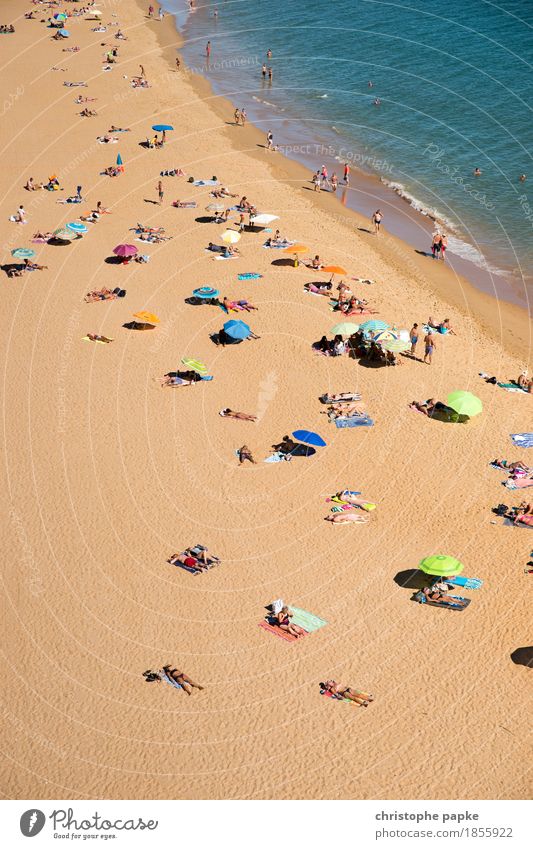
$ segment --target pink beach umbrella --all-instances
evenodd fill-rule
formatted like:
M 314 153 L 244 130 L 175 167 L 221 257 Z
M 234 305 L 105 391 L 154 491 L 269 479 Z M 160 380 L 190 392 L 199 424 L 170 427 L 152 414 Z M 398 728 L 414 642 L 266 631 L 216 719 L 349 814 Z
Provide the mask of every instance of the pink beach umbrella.
M 135 256 L 139 252 L 135 246 L 128 244 L 120 244 L 113 249 L 113 253 L 117 256 L 124 259 L 130 258 Z

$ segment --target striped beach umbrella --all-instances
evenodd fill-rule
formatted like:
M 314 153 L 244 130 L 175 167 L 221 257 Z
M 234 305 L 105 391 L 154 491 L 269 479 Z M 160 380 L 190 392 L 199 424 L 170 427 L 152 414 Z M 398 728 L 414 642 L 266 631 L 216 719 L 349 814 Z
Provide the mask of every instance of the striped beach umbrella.
M 65 227 L 56 229 L 53 233 L 53 238 L 62 241 L 70 242 L 76 237 L 74 233 L 69 230 Z
M 18 248 L 11 251 L 11 255 L 15 258 L 20 259 L 29 259 L 35 256 L 36 253 L 35 250 L 27 248 Z
M 202 299 L 212 299 L 218 297 L 220 291 L 212 287 L 206 286 L 193 290 L 193 296 Z
M 67 229 L 76 234 L 83 234 L 88 232 L 88 227 L 81 222 L 69 222 L 66 226 Z
M 392 340 L 383 342 L 381 347 L 385 350 L 393 353 L 397 353 L 407 351 L 411 347 L 411 343 L 408 341 L 400 339 Z
M 336 325 L 332 328 L 330 332 L 334 335 L 348 336 L 355 333 L 359 330 L 359 325 L 351 322 L 343 322 Z
M 385 322 L 381 320 L 377 319 L 371 319 L 361 324 L 359 329 L 366 333 L 380 331 L 388 329 L 389 325 Z

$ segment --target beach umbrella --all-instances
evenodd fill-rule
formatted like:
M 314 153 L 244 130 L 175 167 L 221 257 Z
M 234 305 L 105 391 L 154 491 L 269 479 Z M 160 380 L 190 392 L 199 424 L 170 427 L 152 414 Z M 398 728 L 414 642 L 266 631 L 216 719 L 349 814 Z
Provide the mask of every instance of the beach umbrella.
M 116 160 L 116 164 L 117 166 L 121 166 L 123 165 L 123 161 L 120 152 L 117 156 Z
M 157 132 L 170 131 L 174 130 L 174 127 L 170 125 L 166 124 L 157 124 L 152 126 L 152 130 L 156 131 Z
M 126 258 L 135 256 L 139 252 L 135 246 L 128 244 L 120 244 L 113 249 L 113 253 L 117 256 L 122 258 Z
M 206 207 L 206 211 L 215 212 L 220 212 L 224 211 L 225 207 L 224 204 L 218 203 L 211 203 Z
M 243 340 L 248 338 L 251 333 L 250 327 L 244 322 L 240 320 L 231 320 L 226 322 L 223 326 L 226 335 L 235 340 Z
M 326 442 L 316 433 L 311 431 L 305 430 L 297 430 L 292 433 L 292 435 L 294 438 L 307 445 L 319 447 L 326 447 Z
M 348 336 L 358 331 L 360 325 L 350 322 L 343 322 L 336 325 L 332 328 L 330 332 L 335 335 Z
M 238 243 L 241 237 L 240 233 L 232 230 L 226 230 L 222 235 L 222 239 L 225 243 L 230 244 L 234 244 Z
M 381 343 L 392 341 L 398 339 L 398 335 L 396 330 L 391 328 L 375 332 L 374 337 L 374 341 Z
M 193 290 L 193 296 L 202 299 L 211 299 L 216 298 L 219 294 L 219 290 L 212 287 L 205 286 Z
M 184 365 L 200 374 L 207 374 L 207 366 L 201 362 L 196 360 L 192 358 L 188 358 L 184 357 L 181 361 Z
M 338 266 L 325 266 L 321 270 L 327 273 L 331 273 L 333 275 L 337 274 L 342 276 L 346 276 L 348 272 L 342 267 Z
M 284 249 L 283 248 L 284 252 L 295 254 L 302 253 L 306 253 L 309 249 L 308 247 L 302 244 L 297 244 L 292 246 L 291 246 Z
M 276 220 L 279 220 L 279 216 L 274 215 L 270 214 L 258 214 L 252 218 L 253 226 L 262 226 L 267 225 L 271 223 Z
M 426 557 L 422 560 L 419 565 L 420 570 L 429 575 L 441 577 L 455 576 L 463 571 L 464 566 L 460 561 L 453 557 L 448 555 L 437 554 Z
M 53 237 L 58 240 L 63 241 L 71 241 L 76 237 L 74 233 L 69 230 L 65 228 L 57 228 L 53 233 Z
M 52 17 L 57 21 L 66 21 L 67 19 L 67 15 L 63 13 L 57 13 Z
M 59 34 L 64 37 L 68 37 L 70 36 L 70 32 L 67 30 L 63 28 L 62 27 L 59 31 Z
M 150 313 L 146 311 L 141 311 L 133 314 L 134 318 L 137 318 L 144 322 L 151 324 L 155 324 L 159 323 L 160 319 L 154 314 Z
M 468 391 L 458 390 L 449 394 L 447 400 L 447 406 L 460 415 L 472 417 L 482 412 L 483 406 L 481 400 Z
M 394 340 L 386 341 L 382 343 L 382 348 L 387 351 L 395 353 L 400 352 L 407 351 L 411 347 L 411 343 L 408 341 L 400 339 Z
M 15 258 L 20 259 L 29 259 L 35 256 L 36 253 L 35 250 L 27 248 L 18 248 L 11 251 L 11 255 Z
M 359 329 L 366 333 L 369 332 L 374 332 L 388 329 L 389 325 L 385 322 L 381 320 L 377 319 L 368 320 L 361 324 Z
M 76 234 L 82 234 L 88 232 L 88 229 L 86 225 L 80 222 L 71 222 L 66 224 L 66 228 L 70 231 Z

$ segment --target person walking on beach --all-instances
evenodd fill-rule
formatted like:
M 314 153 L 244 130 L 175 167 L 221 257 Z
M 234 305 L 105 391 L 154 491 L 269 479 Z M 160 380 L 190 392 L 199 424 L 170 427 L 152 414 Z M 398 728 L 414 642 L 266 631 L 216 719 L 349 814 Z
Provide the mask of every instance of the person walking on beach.
M 240 117 L 242 126 L 245 126 L 247 115 L 246 111 L 243 109 L 241 109 Z
M 179 71 L 181 66 L 181 62 L 178 56 L 176 59 L 176 70 Z
M 159 205 L 162 205 L 164 194 L 163 188 L 162 181 L 160 180 L 157 185 L 158 196 L 159 200 Z
M 149 17 L 153 17 L 154 13 L 154 7 L 150 4 L 148 8 L 148 15 Z
M 143 80 L 145 77 L 145 71 L 143 66 L 141 65 L 139 66 L 140 70 L 140 76 Z
M 314 174 L 312 180 L 314 186 L 314 190 L 315 192 L 319 192 L 321 191 L 321 187 L 320 182 L 321 184 L 320 172 L 318 169 Z
M 448 239 L 446 235 L 445 234 L 441 234 L 441 242 L 440 247 L 441 257 L 442 261 L 445 261 L 445 253 L 448 246 Z
M 158 11 L 159 19 L 161 21 L 163 20 L 165 12 L 161 6 Z
M 344 163 L 344 173 L 343 180 L 346 186 L 350 185 L 349 184 L 350 176 L 350 167 L 348 163 Z
M 273 134 L 271 130 L 270 129 L 267 133 L 266 144 L 266 149 L 268 150 L 272 150 L 273 148 Z
M 234 121 L 236 125 L 239 125 L 240 123 L 241 114 L 239 109 L 237 108 L 236 107 L 234 114 Z
M 337 190 L 338 186 L 338 179 L 335 173 L 333 173 L 331 177 L 331 190 L 334 194 Z
M 374 227 L 374 232 L 377 237 L 380 231 L 380 227 L 383 217 L 380 208 L 374 212 L 372 219 L 372 223 Z
M 418 341 L 418 324 L 414 323 L 410 331 L 410 338 L 411 346 L 410 355 L 414 357 L 416 354 L 416 348 Z
M 424 339 L 425 351 L 424 358 L 423 362 L 431 365 L 432 361 L 432 356 L 436 348 L 435 341 L 435 337 L 433 333 L 428 333 Z
M 432 244 L 431 249 L 434 260 L 439 258 L 439 254 L 441 250 L 441 243 L 442 237 L 439 231 L 434 231 L 432 238 Z

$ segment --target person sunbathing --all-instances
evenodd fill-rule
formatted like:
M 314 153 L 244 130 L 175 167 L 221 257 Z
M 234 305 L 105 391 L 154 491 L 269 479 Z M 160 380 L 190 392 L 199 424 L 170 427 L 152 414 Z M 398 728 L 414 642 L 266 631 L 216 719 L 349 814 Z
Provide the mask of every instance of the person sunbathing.
M 44 188 L 43 187 L 43 183 L 37 183 L 39 184 L 34 183 L 33 177 L 29 177 L 25 185 L 24 184 L 24 189 L 28 190 L 29 191 L 33 191 Z
M 326 403 L 338 403 L 348 401 L 354 401 L 354 396 L 358 393 L 342 393 L 338 394 L 333 394 L 321 396 L 320 400 Z
M 424 402 L 420 402 L 412 401 L 409 406 L 411 408 L 417 410 L 430 417 L 434 411 L 438 408 L 438 405 L 443 406 L 437 399 L 433 398 Z
M 24 261 L 25 270 L 43 270 L 48 269 L 48 266 L 41 265 L 37 264 L 26 258 Z
M 97 116 L 98 113 L 94 110 L 92 110 L 87 107 L 86 107 L 78 114 L 83 117 L 93 117 Z
M 197 204 L 196 201 L 182 201 L 178 200 L 173 201 L 172 206 L 176 208 L 196 208 Z
M 179 167 L 175 167 L 175 168 L 165 170 L 160 172 L 160 176 L 185 176 L 185 172 L 180 168 Z
M 362 416 L 366 412 L 360 408 L 355 402 L 345 402 L 343 403 L 337 403 L 333 405 L 329 405 L 327 409 L 327 414 L 329 417 L 334 419 L 339 417 L 354 416 L 352 415 Z
M 112 125 L 109 130 L 108 132 L 111 133 L 120 133 L 127 132 L 131 131 L 130 128 L 119 128 Z
M 527 372 L 522 372 L 519 376 L 516 382 L 518 386 L 527 392 L 533 395 L 533 379 L 528 378 Z
M 450 596 L 438 589 L 433 584 L 433 587 L 424 587 L 422 591 L 427 600 L 433 603 L 447 605 L 452 604 L 458 607 L 467 607 L 467 601 L 458 597 Z
M 114 177 L 118 176 L 120 172 L 118 168 L 114 166 L 110 166 L 106 168 L 105 168 L 103 172 L 102 173 L 107 176 Z
M 155 381 L 160 383 L 161 386 L 172 386 L 191 385 L 199 382 L 202 378 L 198 373 L 192 370 L 188 370 L 179 372 L 181 371 L 167 373 L 163 378 L 155 378 Z
M 223 417 L 227 417 L 241 420 L 246 421 L 250 421 L 254 422 L 257 421 L 257 416 L 239 412 L 233 411 L 229 408 L 225 408 L 220 411 L 219 415 Z
M 301 637 L 306 633 L 304 629 L 297 625 L 293 624 L 290 620 L 293 616 L 293 614 L 287 606 L 283 606 L 280 612 L 273 617 L 280 629 L 288 633 L 297 638 Z
M 190 677 L 183 672 L 177 670 L 169 665 L 162 667 L 163 672 L 171 679 L 182 687 L 188 695 L 192 695 L 192 688 L 196 688 L 200 690 L 204 690 L 204 687 L 195 683 Z
M 250 450 L 247 445 L 243 445 L 237 452 L 239 460 L 239 465 L 241 465 L 247 460 L 253 464 L 257 464 Z
M 207 550 L 205 549 L 201 550 L 198 554 L 192 554 L 190 548 L 185 551 L 186 552 L 174 554 L 169 558 L 168 563 L 172 565 L 180 563 L 199 572 L 204 572 L 208 570 L 210 565 L 207 556 Z
M 327 283 L 310 283 L 304 284 L 304 290 L 314 294 L 321 295 L 328 297 L 331 297 L 331 283 Z
M 430 316 L 427 323 L 429 327 L 438 330 L 439 333 L 444 334 L 449 333 L 453 335 L 457 335 L 453 329 L 450 324 L 450 319 L 446 318 L 439 323 L 435 323 L 431 316 Z
M 361 706 L 368 707 L 370 703 L 374 700 L 374 696 L 370 693 L 366 693 L 338 684 L 333 680 L 329 680 L 320 684 L 321 689 L 332 694 L 332 696 L 338 699 L 348 699 L 354 701 Z
M 528 472 L 532 469 L 525 464 L 521 461 L 514 461 L 510 463 L 504 459 L 496 459 L 492 461 L 492 465 L 496 465 L 500 468 L 510 471 L 520 470 L 521 471 Z
M 237 248 L 232 245 L 231 245 L 224 247 L 224 251 L 223 254 L 224 258 L 237 257 L 240 253 L 240 252 Z
M 43 241 L 47 241 L 52 238 L 53 235 L 52 232 L 44 232 L 38 231 L 32 235 L 34 240 Z
M 367 511 L 375 506 L 373 503 L 360 496 L 355 495 L 350 491 L 344 490 L 335 494 L 335 499 L 338 499 L 353 506 L 358 507 Z
M 107 144 L 108 143 L 114 143 L 118 142 L 118 139 L 109 134 L 104 135 L 96 138 L 98 142 Z
M 105 287 L 104 287 L 99 290 L 94 290 L 86 294 L 84 301 L 88 303 L 91 303 L 103 300 L 112 299 L 118 299 L 118 294 L 117 290 L 113 291 Z
M 330 522 L 334 524 L 355 523 L 364 523 L 368 522 L 368 518 L 359 515 L 354 513 L 349 513 L 346 512 L 342 513 L 336 513 L 332 515 L 325 517 L 325 520 Z
M 221 187 L 220 189 L 216 189 L 211 192 L 211 195 L 216 198 L 222 198 L 229 197 L 234 198 L 239 195 L 229 192 L 226 187 Z
M 239 311 L 249 311 L 255 310 L 259 309 L 246 300 L 231 301 L 225 296 L 222 301 L 222 305 L 227 312 L 232 310 Z
M 108 343 L 112 342 L 113 340 L 107 337 L 100 335 L 92 333 L 87 333 L 87 338 L 91 341 L 99 342 Z

